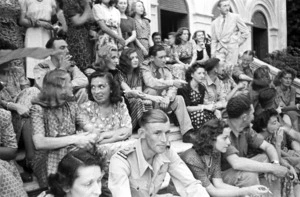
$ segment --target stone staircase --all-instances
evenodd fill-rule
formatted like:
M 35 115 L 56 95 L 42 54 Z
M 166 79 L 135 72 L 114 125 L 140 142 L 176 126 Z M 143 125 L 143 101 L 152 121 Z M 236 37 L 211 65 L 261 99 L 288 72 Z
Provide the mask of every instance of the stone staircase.
M 183 143 L 182 140 L 182 136 L 179 127 L 178 127 L 173 124 L 171 124 L 171 131 L 169 135 L 169 140 L 171 144 L 171 147 L 179 154 L 192 147 L 192 144 L 190 143 Z M 34 175 L 33 180 L 33 181 L 28 183 L 24 183 L 24 187 L 29 196 L 32 197 L 36 196 L 39 192 L 40 187 L 39 186 L 36 178 Z M 170 176 L 167 176 L 163 185 L 162 184 L 162 188 L 164 188 L 168 186 L 170 180 Z M 24 158 L 25 157 L 25 153 L 24 152 L 20 152 L 18 155 L 17 160 L 20 160 Z M 133 133 L 132 138 L 138 138 L 138 134 L 134 134 Z M 22 169 L 19 170 L 22 172 Z

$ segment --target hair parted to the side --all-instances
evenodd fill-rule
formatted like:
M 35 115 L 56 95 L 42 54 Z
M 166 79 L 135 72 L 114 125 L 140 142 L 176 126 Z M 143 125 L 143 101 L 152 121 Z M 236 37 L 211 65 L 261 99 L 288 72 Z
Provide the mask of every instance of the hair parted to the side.
M 46 44 L 45 46 L 48 50 L 49 49 L 53 48 L 54 42 L 58 40 L 65 40 L 63 38 L 59 37 L 54 37 L 50 39 L 49 39 Z
M 275 88 L 271 87 L 272 88 L 265 88 L 259 91 L 258 100 L 259 103 L 263 109 L 268 109 L 266 108 L 274 107 L 274 104 L 276 104 L 276 100 L 277 92 Z
M 189 28 L 185 27 L 182 27 L 178 29 L 175 36 L 175 43 L 176 45 L 180 45 L 182 41 L 181 36 L 182 35 L 184 30 L 187 30 L 188 32 L 188 41 L 190 40 L 191 34 Z
M 108 2 L 109 7 L 111 7 L 115 5 L 116 4 L 116 0 L 110 0 L 109 4 Z M 102 0 L 95 0 L 95 4 L 102 4 Z
M 80 167 L 99 166 L 102 172 L 104 173 L 104 168 L 106 167 L 106 163 L 105 158 L 101 155 L 100 154 L 94 155 L 87 151 L 83 149 L 78 149 L 67 154 L 59 163 L 57 172 L 54 174 L 50 174 L 48 178 L 49 187 L 50 189 L 49 193 L 55 196 L 56 197 L 65 197 L 66 193 L 65 193 L 64 189 L 69 188 L 71 188 L 74 182 L 78 176 L 78 170 Z
M 156 57 L 154 56 L 156 56 L 158 51 L 165 51 L 165 48 L 161 45 L 155 45 L 151 47 L 150 47 L 149 51 L 149 55 L 152 56 Z
M 259 133 L 263 132 L 263 129 L 266 129 L 269 121 L 271 117 L 279 115 L 278 114 L 278 113 L 275 109 L 271 108 L 273 109 L 267 109 L 263 111 L 257 116 L 255 116 L 253 123 L 252 129 Z
M 231 98 L 228 102 L 226 108 L 226 110 L 228 114 L 229 119 L 233 119 L 238 118 L 243 114 L 249 112 L 251 108 L 251 102 L 248 95 L 241 94 Z
M 204 124 L 203 124 L 201 128 L 197 129 L 195 132 L 197 133 L 196 138 L 193 143 L 193 147 L 197 153 L 197 154 L 201 156 L 206 155 L 212 155 L 214 151 L 214 144 L 216 140 L 217 137 L 223 133 L 224 128 L 228 127 L 228 126 L 225 121 L 221 120 L 215 118 L 210 120 Z
M 89 100 L 94 101 L 96 101 L 95 100 L 92 94 L 91 89 L 91 83 L 93 79 L 98 77 L 101 78 L 106 78 L 108 82 L 108 84 L 111 90 L 110 97 L 110 103 L 113 104 L 117 104 L 117 103 L 122 101 L 121 93 L 120 88 L 118 82 L 114 80 L 112 74 L 108 72 L 103 72 L 97 71 L 93 73 L 89 76 L 89 83 L 87 87 L 87 91 Z
M 129 0 L 125 0 L 127 1 L 127 7 L 125 11 L 125 15 L 128 16 L 130 16 L 130 7 Z M 115 0 L 115 5 L 117 8 L 117 4 L 119 3 L 119 0 Z
M 222 2 L 229 1 L 230 3 L 230 0 L 219 0 L 217 4 L 218 7 L 221 7 Z
M 146 124 L 153 123 L 165 123 L 169 122 L 169 119 L 166 113 L 159 109 L 151 109 L 153 110 L 148 110 L 146 113 L 145 111 L 139 121 L 139 125 L 142 127 L 146 125 Z
M 68 72 L 60 69 L 56 69 L 51 71 L 47 72 L 43 80 L 43 83 L 41 91 L 38 96 L 36 100 L 33 101 L 33 103 L 37 102 L 37 103 L 41 104 L 45 107 L 55 107 L 60 106 L 62 101 L 66 101 L 71 100 L 70 95 L 69 96 L 66 89 L 65 89 L 68 76 L 70 79 L 70 76 Z

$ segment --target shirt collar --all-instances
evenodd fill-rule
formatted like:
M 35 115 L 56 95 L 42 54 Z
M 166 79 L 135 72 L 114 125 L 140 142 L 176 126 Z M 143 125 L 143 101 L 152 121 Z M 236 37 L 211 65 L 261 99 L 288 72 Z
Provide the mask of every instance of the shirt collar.
M 209 75 L 207 75 L 206 78 L 207 85 L 209 86 L 213 84 L 215 85 L 219 83 L 219 78 L 217 77 L 214 83 L 213 81 L 212 81 Z
M 152 166 L 145 160 L 142 149 L 141 143 L 141 139 L 139 139 L 136 143 L 136 151 L 138 163 L 139 173 L 140 176 L 144 176 L 143 175 L 146 171 L 148 168 L 153 171 L 157 171 L 160 167 L 162 165 L 165 163 L 170 163 L 170 161 L 168 157 L 167 158 L 166 153 L 159 154 L 155 155 L 154 159 L 153 160 L 153 166 Z M 167 151 L 169 151 L 168 149 Z

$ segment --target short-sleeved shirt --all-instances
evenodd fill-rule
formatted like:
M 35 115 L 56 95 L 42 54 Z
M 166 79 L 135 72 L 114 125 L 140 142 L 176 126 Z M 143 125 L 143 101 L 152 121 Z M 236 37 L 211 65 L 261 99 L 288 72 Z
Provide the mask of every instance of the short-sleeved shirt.
M 169 173 L 179 194 L 182 196 L 197 197 L 195 196 L 207 197 L 209 196 L 206 191 L 201 185 L 200 181 L 195 179 L 185 164 L 176 153 L 171 149 L 167 149 L 164 153 L 158 154 L 154 156 L 152 165 L 149 164 L 144 157 L 140 138 L 135 144 L 120 151 L 113 156 L 110 161 L 108 186 L 114 197 L 129 196 L 133 197 L 156 196 L 156 194 L 159 190 L 163 182 L 167 172 Z
M 227 161 L 226 158 L 232 154 L 236 154 L 240 157 L 246 157 L 246 159 L 249 155 L 248 153 L 249 147 L 256 149 L 260 147 L 264 140 L 258 137 L 256 132 L 252 129 L 250 127 L 246 127 L 243 131 L 238 134 L 238 136 L 233 132 L 231 132 L 230 136 L 231 140 L 231 144 L 228 148 L 226 152 L 227 153 L 222 154 L 222 170 L 226 170 L 232 167 L 230 165 Z
M 211 165 L 210 167 L 206 164 L 204 156 L 203 156 L 198 155 L 194 148 L 190 148 L 192 149 L 189 149 L 183 153 L 181 155 L 182 160 L 185 162 L 193 174 L 195 178 L 201 181 L 203 186 L 203 187 L 207 187 L 210 185 L 213 178 L 222 178 L 221 173 L 221 153 L 217 153 L 216 155 L 211 156 L 212 160 L 211 161 Z
M 204 100 L 206 104 L 213 103 L 220 101 L 224 101 L 225 99 L 225 92 L 224 85 L 221 80 L 217 78 L 214 83 L 208 75 L 207 74 L 205 82 L 205 86 L 207 91 L 207 93 L 205 96 L 205 100 Z

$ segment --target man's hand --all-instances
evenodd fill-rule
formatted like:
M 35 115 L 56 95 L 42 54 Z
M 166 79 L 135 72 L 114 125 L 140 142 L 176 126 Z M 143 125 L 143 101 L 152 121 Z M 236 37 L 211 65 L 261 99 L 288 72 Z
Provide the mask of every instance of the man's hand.
M 164 98 L 160 96 L 148 95 L 148 99 L 154 102 L 159 103 L 163 102 Z
M 124 92 L 126 97 L 131 98 L 144 98 L 145 96 L 146 95 L 142 92 L 137 90 L 128 90 L 130 91 L 126 91 Z
M 68 71 L 70 70 L 72 65 L 74 65 L 74 62 L 71 61 L 72 56 L 70 55 L 62 55 L 61 57 L 60 55 L 59 64 L 59 69 L 66 70 L 64 71 Z
M 262 185 L 253 185 L 255 186 L 250 186 L 245 188 L 246 190 L 247 195 L 254 196 L 260 195 L 258 196 L 260 196 L 269 192 L 269 188 L 266 187 Z
M 170 101 L 168 97 L 165 97 L 160 104 L 160 107 L 163 109 L 167 109 L 169 105 Z
M 37 20 L 36 23 L 37 26 L 42 27 L 48 30 L 53 30 L 54 28 L 53 27 L 50 23 L 43 21 Z
M 272 173 L 277 177 L 281 178 L 285 177 L 288 172 L 288 169 L 285 167 L 280 165 L 274 164 L 272 166 Z
M 175 80 L 173 80 L 173 84 L 176 88 L 180 88 L 183 87 L 184 84 L 187 84 L 187 82 L 183 80 L 177 79 Z

